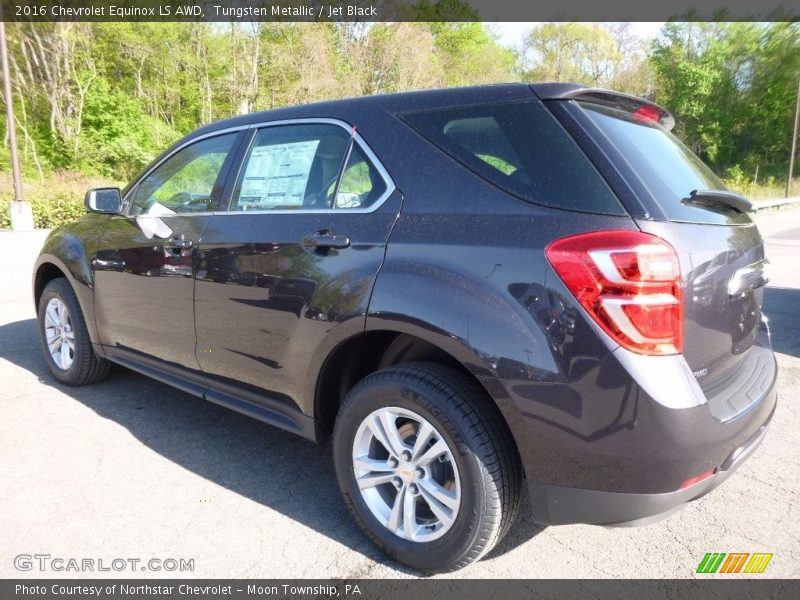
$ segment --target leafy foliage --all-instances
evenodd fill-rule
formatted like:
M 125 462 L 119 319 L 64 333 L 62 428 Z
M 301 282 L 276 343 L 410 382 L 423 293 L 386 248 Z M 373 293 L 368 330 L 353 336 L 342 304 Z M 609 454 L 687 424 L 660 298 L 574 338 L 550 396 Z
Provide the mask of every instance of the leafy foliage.
M 545 23 L 535 27 L 526 41 L 522 57 L 524 62 L 523 77 L 530 81 L 544 81 L 575 82 L 622 91 L 636 95 L 647 95 L 651 90 L 654 83 L 645 48 L 640 40 L 631 34 L 629 24 L 624 23 L 610 24 L 564 22 L 560 23 Z
M 410 23 L 388 24 L 277 23 L 219 24 L 195 23 L 12 23 L 8 24 L 18 126 L 22 133 L 22 152 L 26 163 L 37 162 L 43 172 L 58 168 L 128 180 L 171 141 L 205 123 L 241 113 L 346 96 L 514 79 L 515 55 L 497 44 L 481 23 Z M 459 0 L 440 4 L 419 3 L 418 11 L 443 10 L 452 15 L 469 9 Z
M 759 166 L 763 175 L 785 173 L 791 139 L 791 130 L 800 69 L 800 23 L 667 23 L 659 39 L 653 43 L 651 58 L 659 84 L 653 98 L 677 114 L 679 133 L 697 153 L 721 174 L 737 166 L 750 175 Z
M 676 134 L 706 162 L 738 190 L 778 194 L 780 178 L 785 182 L 791 143 L 792 124 L 800 71 L 800 23 L 671 22 L 665 24 L 658 37 L 647 48 L 636 42 L 624 24 L 547 23 L 534 27 L 523 54 L 524 77 L 531 80 L 574 81 L 644 96 L 668 108 L 676 117 Z
M 769 194 L 781 187 L 788 160 L 794 105 L 800 73 L 800 23 L 667 23 L 649 47 L 633 36 L 627 23 L 548 23 L 536 25 L 519 53 L 501 46 L 485 26 L 474 22 L 432 22 L 472 14 L 462 0 L 435 2 L 420 0 L 411 7 L 417 16 L 430 16 L 431 22 L 383 23 L 7 23 L 17 128 L 25 181 L 39 181 L 39 189 L 54 190 L 55 173 L 67 171 L 105 180 L 127 181 L 168 144 L 202 124 L 241 113 L 334 98 L 437 87 L 509 81 L 576 81 L 648 97 L 669 108 L 677 118 L 676 133 L 737 190 Z M 52 190 L 52 202 L 70 215 L 78 214 L 82 193 L 69 191 L 69 199 Z M 56 219 L 39 192 L 31 196 L 39 223 L 52 223 Z M 3 201 L 11 196 L 8 178 L 0 177 L 0 209 L 7 214 Z M 8 146 L 0 144 L 0 172 L 9 172 Z M 0 119 L 0 137 L 6 139 L 7 123 Z
M 97 176 L 86 177 L 73 172 L 55 171 L 48 174 L 44 182 L 30 181 L 23 183 L 25 199 L 31 203 L 35 226 L 42 228 L 54 228 L 77 218 L 85 213 L 84 201 L 85 191 L 93 187 L 110 186 L 119 186 L 120 182 Z M 13 201 L 13 194 L 10 174 L 0 171 L 0 229 L 10 228 L 9 204 Z
M 86 213 L 83 197 L 64 191 L 32 196 L 26 199 L 31 202 L 34 221 L 34 227 L 39 228 L 50 229 L 75 220 Z M 0 229 L 10 228 L 10 200 L 1 200 L 0 205 Z

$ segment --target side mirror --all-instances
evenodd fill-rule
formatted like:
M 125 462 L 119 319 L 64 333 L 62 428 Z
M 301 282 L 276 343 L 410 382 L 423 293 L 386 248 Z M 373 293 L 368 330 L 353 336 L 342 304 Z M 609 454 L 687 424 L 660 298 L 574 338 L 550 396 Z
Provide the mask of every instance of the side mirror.
M 85 205 L 88 211 L 103 214 L 115 214 L 119 213 L 122 204 L 121 193 L 118 188 L 95 188 L 88 191 L 85 197 Z

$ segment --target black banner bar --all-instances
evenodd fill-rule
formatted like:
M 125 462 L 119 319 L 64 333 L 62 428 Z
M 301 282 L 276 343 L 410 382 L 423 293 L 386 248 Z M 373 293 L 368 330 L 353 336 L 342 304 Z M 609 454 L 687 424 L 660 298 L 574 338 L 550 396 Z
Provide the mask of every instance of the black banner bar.
M 510 22 L 573 21 L 664 21 L 668 20 L 699 21 L 794 21 L 800 19 L 800 4 L 791 0 L 671 0 L 661 2 L 634 0 L 560 0 L 556 2 L 530 2 L 521 0 L 206 0 L 3 0 L 3 20 L 9 22 L 90 21 L 139 21 L 143 22 L 174 21 L 241 22 L 265 21 L 308 22 L 461 21 Z
M 715 579 L 711 577 L 698 580 L 496 580 L 458 580 L 436 579 L 382 580 L 195 580 L 167 579 L 154 580 L 104 579 L 88 580 L 70 579 L 0 580 L 0 598 L 20 600 L 139 600 L 215 600 L 220 599 L 243 600 L 321 600 L 328 598 L 347 600 L 487 600 L 492 598 L 569 600 L 576 599 L 607 600 L 635 599 L 694 600 L 754 600 L 795 597 L 796 582 L 783 580 L 735 579 Z

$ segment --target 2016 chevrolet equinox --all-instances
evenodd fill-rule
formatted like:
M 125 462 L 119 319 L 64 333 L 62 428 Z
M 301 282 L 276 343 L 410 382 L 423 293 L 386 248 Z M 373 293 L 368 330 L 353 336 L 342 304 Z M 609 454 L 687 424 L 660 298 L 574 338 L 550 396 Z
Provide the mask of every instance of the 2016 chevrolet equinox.
M 335 468 L 345 503 L 368 536 L 393 558 L 423 571 L 461 568 L 488 552 L 513 524 L 527 485 L 534 520 L 544 523 L 631 524 L 653 520 L 704 494 L 724 481 L 761 441 L 776 404 L 776 365 L 761 308 L 766 264 L 761 237 L 748 215 L 749 201 L 727 191 L 705 165 L 669 132 L 674 120 L 666 110 L 639 98 L 571 84 L 510 84 L 349 99 L 246 115 L 205 126 L 173 145 L 123 190 L 98 188 L 87 193 L 88 216 L 51 233 L 35 266 L 34 291 L 45 358 L 55 378 L 78 386 L 100 380 L 114 362 L 318 442 L 332 436 Z

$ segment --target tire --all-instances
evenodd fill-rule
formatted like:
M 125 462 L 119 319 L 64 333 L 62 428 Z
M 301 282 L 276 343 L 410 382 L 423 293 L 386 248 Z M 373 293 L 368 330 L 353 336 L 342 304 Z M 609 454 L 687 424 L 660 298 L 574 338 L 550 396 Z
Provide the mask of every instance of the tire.
M 475 382 L 457 370 L 437 364 L 418 362 L 390 367 L 367 376 L 349 392 L 337 418 L 333 439 L 333 456 L 338 483 L 346 505 L 366 535 L 391 558 L 423 572 L 452 571 L 466 566 L 488 553 L 509 529 L 519 511 L 522 498 L 522 472 L 519 457 L 507 426 L 493 402 Z
M 68 385 L 81 386 L 96 382 L 107 376 L 111 364 L 95 354 L 80 306 L 74 291 L 65 278 L 57 278 L 49 282 L 44 289 L 40 298 L 38 309 L 39 332 L 43 351 L 48 367 L 55 378 Z M 52 345 L 58 349 L 52 351 L 47 339 L 55 340 Z M 62 316 L 63 309 L 67 313 Z

